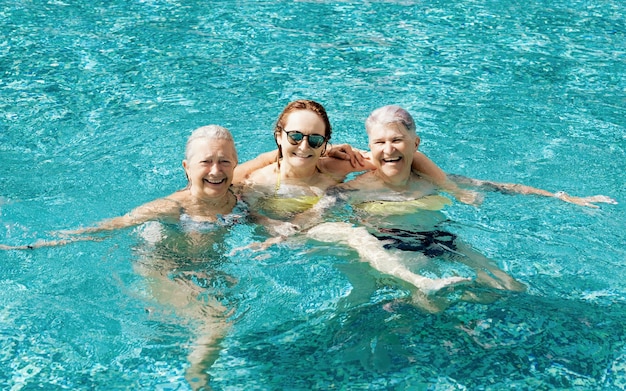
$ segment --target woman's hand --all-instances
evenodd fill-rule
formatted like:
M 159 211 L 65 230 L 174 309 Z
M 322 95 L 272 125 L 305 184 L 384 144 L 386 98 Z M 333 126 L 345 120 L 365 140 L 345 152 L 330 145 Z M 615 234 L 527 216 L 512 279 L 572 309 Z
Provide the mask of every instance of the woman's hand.
M 351 164 L 354 168 L 363 166 L 366 158 L 359 150 L 353 148 L 348 144 L 339 144 L 341 145 L 332 146 L 327 152 L 328 156 L 336 159 L 343 160 L 349 160 Z
M 0 250 L 32 250 L 45 247 L 56 247 L 66 245 L 74 242 L 81 241 L 95 241 L 102 240 L 101 238 L 97 238 L 85 236 L 83 237 L 76 237 L 65 239 L 45 241 L 47 240 L 39 240 L 31 244 L 27 245 L 10 246 L 6 245 L 0 244 Z
M 246 250 L 250 250 L 256 252 L 263 251 L 276 244 L 278 244 L 286 240 L 286 237 L 282 236 L 276 237 L 271 237 L 267 239 L 263 242 L 254 242 L 249 244 L 245 246 L 235 248 L 230 252 L 229 256 L 232 256 L 238 253 Z
M 451 192 L 457 201 L 470 205 L 474 206 L 478 206 L 483 203 L 484 198 L 483 194 L 471 190 L 461 189 L 459 188 Z
M 602 195 L 598 195 L 586 197 L 581 197 L 571 196 L 564 192 L 558 192 L 553 195 L 563 201 L 592 208 L 600 208 L 594 203 L 600 203 L 617 204 L 617 201 L 609 197 Z

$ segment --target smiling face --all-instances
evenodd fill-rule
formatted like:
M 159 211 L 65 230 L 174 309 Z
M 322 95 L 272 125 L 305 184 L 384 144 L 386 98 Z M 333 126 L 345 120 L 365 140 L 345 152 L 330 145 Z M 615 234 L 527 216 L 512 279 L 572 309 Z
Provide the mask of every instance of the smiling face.
M 326 125 L 320 116 L 315 112 L 308 110 L 297 110 L 290 113 L 287 118 L 283 127 L 284 131 L 276 135 L 278 144 L 282 150 L 283 158 L 283 164 L 290 168 L 303 169 L 307 169 L 315 168 L 320 157 L 325 148 L 325 145 L 315 149 L 310 147 L 306 137 L 298 145 L 292 145 L 287 138 L 287 132 L 294 131 L 298 131 L 306 136 L 314 134 L 325 136 L 326 132 Z
M 234 170 L 237 164 L 237 157 L 233 141 L 222 139 L 198 138 L 188 145 L 187 154 L 187 158 L 183 162 L 183 166 L 189 180 L 189 188 L 193 196 L 203 199 L 216 199 L 226 195 L 233 179 Z
M 394 122 L 385 124 L 378 124 L 369 129 L 369 145 L 371 152 L 372 162 L 375 166 L 377 170 L 377 175 L 387 183 L 393 185 L 404 185 L 410 178 L 413 156 L 416 151 L 419 144 L 419 138 L 415 133 L 408 130 L 405 125 L 400 122 Z

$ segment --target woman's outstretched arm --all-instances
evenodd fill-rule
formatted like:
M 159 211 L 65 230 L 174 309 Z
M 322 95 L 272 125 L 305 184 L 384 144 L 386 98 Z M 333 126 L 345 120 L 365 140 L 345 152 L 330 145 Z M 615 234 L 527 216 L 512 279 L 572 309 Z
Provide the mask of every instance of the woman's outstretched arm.
M 464 186 L 471 186 L 481 190 L 490 191 L 495 191 L 507 194 L 537 195 L 557 198 L 563 201 L 592 208 L 599 208 L 595 203 L 600 203 L 617 204 L 616 200 L 604 195 L 597 195 L 586 197 L 582 197 L 572 196 L 562 191 L 558 191 L 553 193 L 549 191 L 521 184 L 507 183 L 502 183 L 475 179 L 457 175 L 449 175 L 450 179 L 459 185 Z
M 413 157 L 412 168 L 413 172 L 422 176 L 453 196 L 459 201 L 467 204 L 476 205 L 480 204 L 482 202 L 482 198 L 480 194 L 474 191 L 460 188 L 455 182 L 451 180 L 445 172 L 435 163 L 420 151 L 416 151 Z
M 175 200 L 168 198 L 161 198 L 142 205 L 134 209 L 125 215 L 109 219 L 103 220 L 93 226 L 70 230 L 66 230 L 53 232 L 63 238 L 56 240 L 40 240 L 28 245 L 11 246 L 0 244 L 0 250 L 27 250 L 45 247 L 53 247 L 65 245 L 76 241 L 97 240 L 102 238 L 83 235 L 94 233 L 117 230 L 139 225 L 150 220 L 154 220 L 167 217 L 177 217 L 180 213 L 180 206 Z

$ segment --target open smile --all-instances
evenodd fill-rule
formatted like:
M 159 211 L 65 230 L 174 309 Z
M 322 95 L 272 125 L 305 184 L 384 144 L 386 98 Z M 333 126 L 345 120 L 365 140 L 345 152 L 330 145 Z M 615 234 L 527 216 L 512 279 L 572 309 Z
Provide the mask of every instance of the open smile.
M 212 185 L 219 185 L 225 182 L 226 180 L 226 178 L 224 178 L 220 180 L 210 179 L 205 179 L 207 178 L 203 179 L 204 182 L 209 184 Z

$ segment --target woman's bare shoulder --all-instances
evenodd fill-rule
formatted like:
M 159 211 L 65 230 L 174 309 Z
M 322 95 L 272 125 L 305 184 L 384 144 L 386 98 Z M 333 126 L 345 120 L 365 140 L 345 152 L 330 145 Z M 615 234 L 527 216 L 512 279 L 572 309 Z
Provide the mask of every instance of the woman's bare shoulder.
M 189 190 L 185 189 L 171 194 L 165 197 L 156 199 L 139 207 L 134 210 L 135 213 L 139 212 L 150 213 L 161 216 L 176 216 L 180 214 L 180 210 L 191 200 L 191 194 Z
M 277 163 L 273 163 L 269 165 L 260 169 L 256 170 L 250 174 L 246 181 L 247 184 L 254 183 L 262 184 L 267 183 L 273 182 L 276 180 L 277 170 Z
M 371 185 L 379 183 L 381 183 L 381 180 L 375 175 L 375 171 L 369 171 L 358 175 L 353 179 L 347 182 L 347 183 L 351 183 L 354 185 L 360 186 Z

